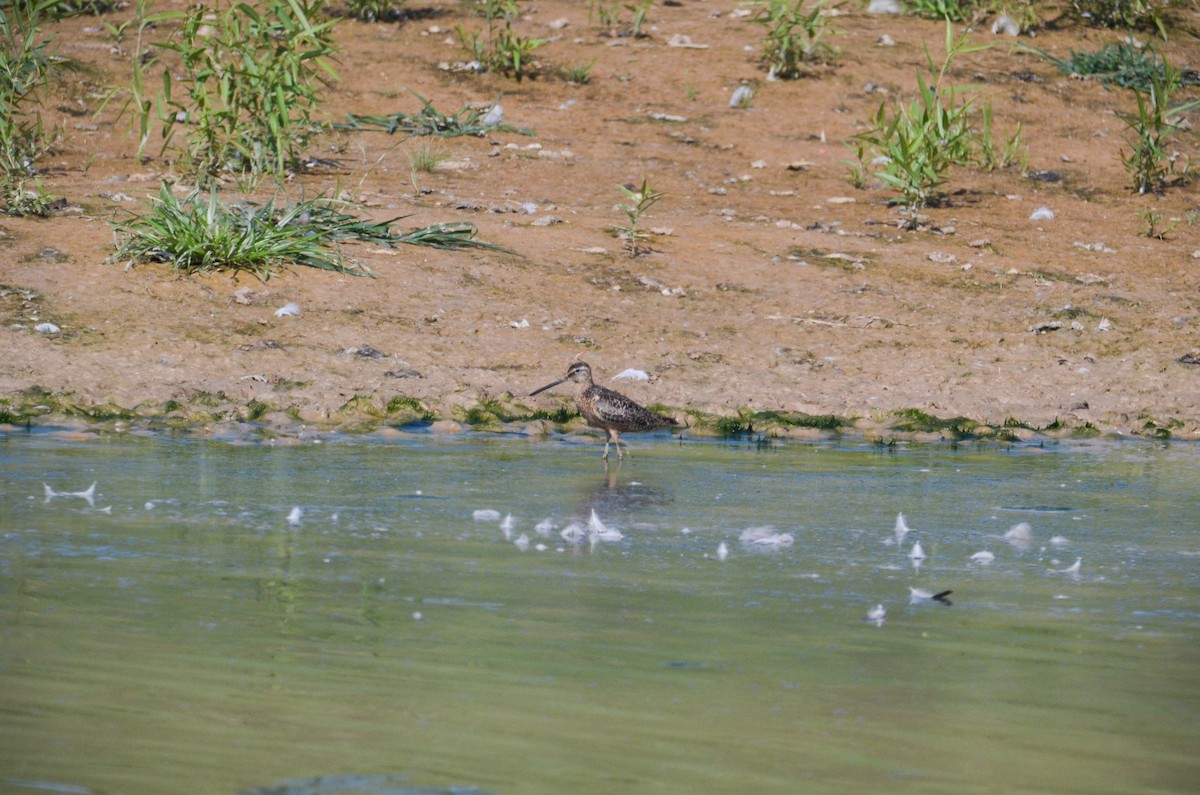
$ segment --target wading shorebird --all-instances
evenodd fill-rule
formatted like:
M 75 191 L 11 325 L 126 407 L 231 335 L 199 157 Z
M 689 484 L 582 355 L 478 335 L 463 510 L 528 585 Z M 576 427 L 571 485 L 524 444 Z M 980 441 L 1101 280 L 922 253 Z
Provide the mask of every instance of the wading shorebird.
M 578 408 L 588 425 L 605 430 L 607 434 L 603 459 L 608 460 L 610 442 L 615 445 L 619 459 L 623 458 L 619 438 L 621 432 L 645 432 L 677 426 L 676 420 L 648 410 L 627 397 L 610 389 L 594 384 L 590 366 L 582 361 L 571 364 L 565 376 L 530 393 L 531 397 L 567 381 L 574 381 L 576 389 L 574 399 Z

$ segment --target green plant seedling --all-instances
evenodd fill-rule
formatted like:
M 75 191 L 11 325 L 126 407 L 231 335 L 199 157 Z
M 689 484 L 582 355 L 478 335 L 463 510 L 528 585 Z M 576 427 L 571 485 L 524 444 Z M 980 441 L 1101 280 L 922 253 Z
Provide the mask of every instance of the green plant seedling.
M 1122 152 L 1122 158 L 1133 181 L 1133 188 L 1142 194 L 1163 188 L 1170 177 L 1187 177 L 1189 165 L 1185 156 L 1181 163 L 1168 155 L 1166 146 L 1171 134 L 1181 129 L 1184 113 L 1200 106 L 1200 100 L 1193 100 L 1172 106 L 1171 98 L 1181 85 L 1181 72 L 1163 60 L 1163 72 L 1151 76 L 1149 88 L 1145 91 L 1134 89 L 1137 106 L 1136 113 L 1118 113 L 1131 135 L 1129 152 Z
M 260 0 L 254 5 L 238 2 L 218 12 L 201 5 L 187 11 L 172 39 L 158 46 L 178 54 L 180 66 L 162 69 L 162 87 L 157 94 L 157 121 L 162 131 L 164 151 L 174 146 L 177 133 L 185 139 L 179 149 L 183 167 L 202 187 L 225 171 L 254 177 L 269 175 L 279 180 L 302 167 L 304 154 L 309 142 L 323 128 L 312 116 L 322 100 L 321 92 L 338 78 L 329 61 L 337 49 L 332 37 L 333 20 L 317 22 L 325 0 Z M 149 114 L 149 106 L 143 103 L 141 113 Z
M 595 64 L 595 60 L 590 63 L 585 65 L 572 67 L 566 67 L 561 70 L 562 77 L 570 83 L 577 85 L 585 85 L 589 83 L 591 79 L 591 74 Z
M 56 0 L 42 0 L 38 2 L 12 3 L 0 8 L 0 186 L 11 208 L 16 204 L 25 203 L 26 192 L 20 184 L 37 171 L 37 163 L 50 152 L 54 137 L 43 125 L 41 114 L 42 95 L 53 66 L 50 51 L 51 40 L 44 28 Z
M 755 4 L 761 8 L 753 20 L 767 28 L 762 57 L 767 64 L 772 78 L 793 79 L 809 75 L 813 65 L 824 65 L 834 62 L 840 56 L 840 50 L 824 40 L 827 35 L 839 32 L 831 24 L 832 14 L 841 4 L 826 5 L 825 0 L 816 0 L 807 10 L 802 8 L 803 0 L 768 0 Z
M 1160 35 L 1163 40 L 1167 40 L 1167 23 L 1165 12 L 1170 3 L 1159 0 L 1071 0 L 1072 9 L 1078 18 L 1106 27 L 1119 29 L 1152 28 Z
M 636 189 L 623 185 L 618 186 L 627 201 L 616 206 L 626 216 L 627 222 L 624 226 L 619 226 L 618 229 L 625 241 L 627 252 L 632 256 L 637 256 L 645 250 L 640 245 L 646 234 L 641 229 L 640 225 L 642 217 L 648 209 L 664 197 L 665 193 L 652 189 L 647 178 L 643 178 L 641 187 Z
M 1138 234 L 1144 237 L 1161 240 L 1166 240 L 1168 235 L 1178 226 L 1178 220 L 1173 220 L 1164 226 L 1164 216 L 1152 210 L 1138 210 L 1139 216 L 1142 221 L 1142 228 Z
M 858 149 L 860 164 L 873 154 L 871 161 L 884 164 L 876 176 L 901 193 L 901 201 L 909 218 L 907 224 L 914 227 L 918 212 L 933 200 L 938 189 L 946 180 L 950 166 L 979 162 L 980 132 L 975 128 L 973 88 L 946 85 L 946 76 L 951 65 L 959 56 L 986 49 L 988 45 L 969 45 L 965 35 L 955 40 L 952 24 L 946 23 L 945 46 L 946 55 L 939 68 L 926 48 L 926 60 L 932 80 L 928 80 L 921 72 L 917 73 L 918 95 L 906 104 L 897 101 L 891 114 L 886 103 L 881 103 L 871 120 L 869 129 L 853 137 L 851 145 Z M 1019 129 L 1005 149 L 1015 154 L 1019 149 Z M 991 160 L 997 160 L 993 146 Z

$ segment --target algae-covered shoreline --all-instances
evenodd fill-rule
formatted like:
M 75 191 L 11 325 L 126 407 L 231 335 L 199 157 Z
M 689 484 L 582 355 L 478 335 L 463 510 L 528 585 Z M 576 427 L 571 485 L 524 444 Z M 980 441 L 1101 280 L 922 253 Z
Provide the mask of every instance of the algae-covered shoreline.
M 569 435 L 602 438 L 602 432 L 587 427 L 575 407 L 565 400 L 552 409 L 531 408 L 528 401 L 507 394 L 443 413 L 415 397 L 395 396 L 385 402 L 368 396 L 357 396 L 323 419 L 305 418 L 298 408 L 259 401 L 236 403 L 223 394 L 195 394 L 187 401 L 149 401 L 128 409 L 113 404 L 85 405 L 68 396 L 33 388 L 16 397 L 0 398 L 0 433 L 53 429 L 78 434 L 145 433 L 192 437 L 232 437 L 273 443 L 331 434 L 350 437 L 399 432 L 431 432 L 444 435 L 471 432 L 510 434 L 538 437 Z M 1179 423 L 1163 427 L 1149 419 L 1130 432 L 1083 423 L 1054 422 L 1040 427 L 1011 418 L 996 426 L 964 417 L 940 418 L 917 409 L 897 410 L 888 416 L 860 417 L 743 409 L 735 414 L 722 415 L 658 405 L 654 409 L 677 418 L 681 428 L 673 434 L 682 438 L 736 438 L 768 443 L 774 440 L 820 440 L 841 439 L 876 444 L 961 442 L 1006 443 L 1054 440 L 1126 439 L 1200 441 L 1200 433 Z

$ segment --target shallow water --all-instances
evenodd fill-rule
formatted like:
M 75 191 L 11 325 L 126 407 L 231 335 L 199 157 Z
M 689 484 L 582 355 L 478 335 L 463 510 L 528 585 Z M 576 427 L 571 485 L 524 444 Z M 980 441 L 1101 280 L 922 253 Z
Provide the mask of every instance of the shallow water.
M 76 442 L 48 433 L 0 435 L 0 793 L 395 793 L 476 789 L 488 793 L 945 792 L 1195 792 L 1200 785 L 1200 446 L 1146 443 L 952 448 L 678 442 L 666 437 L 635 439 L 633 459 L 605 471 L 596 446 L 498 436 L 329 439 L 290 447 L 126 436 Z M 624 540 L 571 546 L 557 532 L 595 510 Z M 755 551 L 737 542 L 744 528 L 769 525 L 795 537 L 791 547 Z M 522 552 L 492 520 L 474 521 L 478 508 L 510 515 L 531 546 Z M 949 604 L 909 604 L 909 587 L 953 591 Z M 1019 522 L 1030 523 L 1033 539 L 1025 549 L 998 538 Z M 57 491 L 83 491 L 95 480 L 96 498 L 45 497 L 43 482 Z M 900 510 L 916 535 L 888 545 Z M 918 570 L 906 555 L 915 537 L 928 555 Z M 878 602 L 888 613 L 880 626 L 862 618 Z M 996 554 L 990 566 L 968 561 L 980 549 Z M 546 517 L 557 527 L 549 538 L 533 530 Z M 1055 573 L 1080 559 L 1080 574 Z

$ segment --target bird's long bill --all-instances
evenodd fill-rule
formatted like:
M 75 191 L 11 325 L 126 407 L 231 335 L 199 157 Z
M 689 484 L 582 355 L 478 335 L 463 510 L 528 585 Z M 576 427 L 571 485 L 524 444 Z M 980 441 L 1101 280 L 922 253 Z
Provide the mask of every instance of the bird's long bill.
M 533 391 L 528 395 L 531 397 L 558 385 L 562 383 L 568 379 L 562 378 Z

